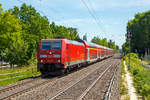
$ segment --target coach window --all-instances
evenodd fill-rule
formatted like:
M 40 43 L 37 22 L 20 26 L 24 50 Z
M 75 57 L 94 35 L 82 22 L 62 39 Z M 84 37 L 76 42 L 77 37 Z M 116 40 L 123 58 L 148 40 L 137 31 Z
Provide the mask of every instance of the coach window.
M 66 49 L 68 50 L 68 45 L 67 43 Z

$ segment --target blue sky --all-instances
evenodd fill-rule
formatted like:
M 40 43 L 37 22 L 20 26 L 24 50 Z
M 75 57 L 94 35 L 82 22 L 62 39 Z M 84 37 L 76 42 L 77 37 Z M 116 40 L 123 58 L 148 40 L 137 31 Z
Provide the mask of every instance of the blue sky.
M 29 5 L 32 5 L 37 11 L 41 13 L 41 15 L 47 16 L 50 22 L 54 21 L 57 25 L 63 25 L 69 27 L 73 27 L 77 28 L 80 36 L 82 38 L 84 34 L 87 34 L 88 40 L 89 42 L 94 36 L 98 36 L 104 38 L 111 39 L 116 42 L 115 43 L 121 47 L 121 46 L 125 41 L 126 26 L 128 21 L 134 18 L 134 15 L 137 13 L 144 12 L 148 10 L 150 10 L 150 0 L 99 0 L 84 0 L 94 15 L 98 20 L 97 19 L 98 25 L 93 18 L 89 13 L 88 10 L 83 3 L 82 0 L 0 0 L 0 4 L 1 3 L 4 10 L 8 10 L 9 8 L 13 8 L 13 6 L 21 6 L 22 2 L 24 2 Z

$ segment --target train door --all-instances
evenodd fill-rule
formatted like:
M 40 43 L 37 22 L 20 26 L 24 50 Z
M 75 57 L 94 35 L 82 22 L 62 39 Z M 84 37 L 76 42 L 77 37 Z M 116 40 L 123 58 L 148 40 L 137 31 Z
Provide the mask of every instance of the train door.
M 87 49 L 87 58 L 88 56 L 87 61 L 90 61 L 90 52 L 88 47 Z
M 106 49 L 104 49 L 104 59 L 106 56 Z
M 101 50 L 101 59 L 103 56 L 103 47 Z
M 101 54 L 100 53 L 100 49 L 98 49 L 98 57 L 99 59 Z
M 68 43 L 66 47 L 67 49 L 67 59 L 68 65 L 70 65 L 71 59 L 71 49 L 69 44 Z
M 99 58 L 99 47 L 97 50 L 97 58 Z
M 85 52 L 84 56 L 84 60 L 86 63 L 87 56 L 86 58 L 87 51 L 86 47 L 84 51 L 85 51 L 84 54 Z

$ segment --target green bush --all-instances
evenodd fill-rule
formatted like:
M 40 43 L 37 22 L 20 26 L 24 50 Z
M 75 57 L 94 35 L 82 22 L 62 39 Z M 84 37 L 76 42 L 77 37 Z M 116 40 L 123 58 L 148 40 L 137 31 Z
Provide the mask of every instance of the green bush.
M 138 57 L 139 59 L 138 54 L 134 53 L 129 53 L 125 56 L 128 57 L 129 57 L 129 56 L 133 58 L 138 59 Z
M 138 74 L 138 70 L 136 69 L 134 70 L 133 71 L 133 75 L 137 75 Z
M 150 74 L 150 69 L 148 69 L 144 67 L 143 66 L 137 54 L 133 53 L 128 53 L 130 54 L 127 54 L 124 58 L 126 62 L 127 65 L 129 62 L 129 55 L 130 57 L 130 67 L 131 65 L 129 72 L 132 74 L 133 78 L 134 84 L 138 93 L 143 97 L 143 100 L 150 100 L 150 76 L 149 78 Z

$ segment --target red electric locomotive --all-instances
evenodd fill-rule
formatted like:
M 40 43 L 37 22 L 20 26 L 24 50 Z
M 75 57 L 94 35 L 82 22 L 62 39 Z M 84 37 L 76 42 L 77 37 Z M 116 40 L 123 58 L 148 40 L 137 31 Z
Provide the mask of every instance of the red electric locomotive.
M 113 50 L 93 43 L 88 43 L 80 39 L 75 40 L 77 41 L 68 40 L 64 38 L 58 38 L 56 39 L 42 39 L 40 45 L 39 49 L 38 56 L 37 55 L 38 62 L 37 66 L 41 73 L 44 74 L 56 74 L 61 72 L 61 73 L 69 70 L 72 68 L 76 67 L 80 67 L 81 65 L 89 63 L 94 62 L 103 58 L 107 56 L 107 57 L 112 56 L 113 52 L 112 52 Z M 111 51 L 111 53 L 107 53 L 110 51 Z

